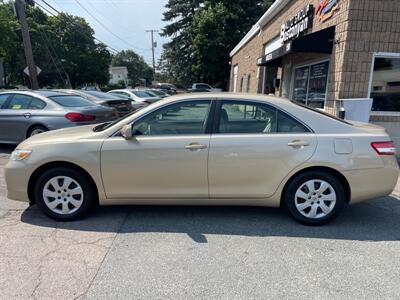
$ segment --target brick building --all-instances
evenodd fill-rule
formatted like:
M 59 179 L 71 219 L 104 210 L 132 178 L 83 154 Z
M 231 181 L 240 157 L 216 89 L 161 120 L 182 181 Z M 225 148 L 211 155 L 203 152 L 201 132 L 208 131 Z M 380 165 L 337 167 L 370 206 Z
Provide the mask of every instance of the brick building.
M 337 115 L 341 108 L 346 108 L 346 118 L 368 121 L 386 127 L 400 149 L 400 0 L 277 0 L 231 52 L 231 70 L 230 91 L 272 94 L 292 99 Z

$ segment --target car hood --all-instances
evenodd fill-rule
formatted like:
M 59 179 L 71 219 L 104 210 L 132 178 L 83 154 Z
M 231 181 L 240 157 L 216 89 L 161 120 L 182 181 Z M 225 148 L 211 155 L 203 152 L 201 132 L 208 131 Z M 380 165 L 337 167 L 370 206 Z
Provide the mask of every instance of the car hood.
M 73 141 L 79 139 L 104 138 L 106 138 L 106 134 L 103 132 L 95 132 L 91 129 L 96 125 L 88 125 L 84 126 L 80 126 L 67 128 L 45 132 L 31 137 L 27 139 L 18 145 L 17 149 L 28 149 L 32 146 L 40 144 L 65 143 L 69 141 Z

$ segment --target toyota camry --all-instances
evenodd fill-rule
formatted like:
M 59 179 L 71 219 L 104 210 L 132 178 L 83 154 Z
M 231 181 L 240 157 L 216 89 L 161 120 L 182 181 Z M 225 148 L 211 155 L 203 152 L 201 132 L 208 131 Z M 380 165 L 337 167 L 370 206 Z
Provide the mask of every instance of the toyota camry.
M 233 205 L 283 207 L 299 222 L 312 225 L 323 224 L 335 218 L 346 206 L 390 194 L 396 185 L 399 171 L 395 155 L 395 146 L 383 128 L 370 124 L 343 121 L 321 111 L 312 109 L 278 97 L 241 94 L 208 94 L 174 96 L 157 102 L 139 111 L 113 122 L 57 130 L 36 135 L 22 142 L 12 154 L 6 168 L 6 179 L 9 198 L 36 204 L 47 215 L 58 220 L 72 220 L 82 217 L 97 205 L 143 204 L 148 205 Z

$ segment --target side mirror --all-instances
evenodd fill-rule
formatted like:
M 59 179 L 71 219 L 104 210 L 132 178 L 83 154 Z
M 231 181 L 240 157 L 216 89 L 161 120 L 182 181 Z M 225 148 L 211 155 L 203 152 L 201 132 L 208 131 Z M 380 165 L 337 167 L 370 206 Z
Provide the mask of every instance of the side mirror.
M 132 125 L 131 125 L 127 124 L 129 125 L 124 125 L 121 130 L 121 135 L 125 138 L 123 139 L 130 140 L 133 138 L 132 128 Z

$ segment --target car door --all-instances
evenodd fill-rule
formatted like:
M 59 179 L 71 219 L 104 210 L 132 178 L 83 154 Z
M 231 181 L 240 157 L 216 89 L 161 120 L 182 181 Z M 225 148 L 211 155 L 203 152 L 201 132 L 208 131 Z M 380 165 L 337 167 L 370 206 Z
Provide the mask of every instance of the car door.
M 310 158 L 316 148 L 316 137 L 307 127 L 287 114 L 265 102 L 234 100 L 224 100 L 219 102 L 217 110 L 217 121 L 214 128 L 214 132 L 211 136 L 209 158 L 209 189 L 211 198 L 265 198 L 273 195 L 281 182 L 290 171 Z
M 0 135 L 4 141 L 9 142 L 19 142 L 25 139 L 27 130 L 30 124 L 31 110 L 29 109 L 29 105 L 33 97 L 29 95 L 21 94 L 11 94 L 0 113 L 0 117 L 1 121 L 0 128 L 1 128 Z
M 207 162 L 210 138 L 210 119 L 213 115 L 211 111 L 211 100 L 187 100 L 181 102 L 165 105 L 141 117 L 132 124 L 132 130 L 134 137 L 130 140 L 126 140 L 118 134 L 107 139 L 102 146 L 101 155 L 101 167 L 104 186 L 107 197 L 115 199 L 136 198 L 144 199 L 149 198 L 163 199 L 174 198 L 208 198 Z

